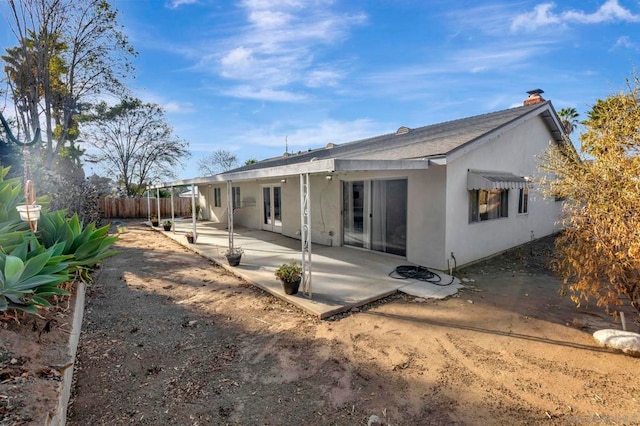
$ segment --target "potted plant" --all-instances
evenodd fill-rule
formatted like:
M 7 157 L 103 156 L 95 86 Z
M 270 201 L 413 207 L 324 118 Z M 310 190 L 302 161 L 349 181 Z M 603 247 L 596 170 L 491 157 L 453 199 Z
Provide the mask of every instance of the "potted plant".
M 275 271 L 275 275 L 282 283 L 285 294 L 290 295 L 297 293 L 302 279 L 302 266 L 294 261 L 292 259 L 292 262 L 288 264 L 283 264 Z
M 227 260 L 230 266 L 238 266 L 240 262 L 243 252 L 244 252 L 242 248 L 238 247 L 233 247 L 235 248 L 230 248 L 223 253 Z
M 171 231 L 172 226 L 172 222 L 169 220 L 167 220 L 163 222 L 163 225 L 164 231 Z
M 151 223 L 153 227 L 158 227 L 159 225 L 159 220 L 157 216 L 156 215 L 152 215 L 150 219 Z
M 195 242 L 196 238 L 195 234 L 192 232 L 190 231 L 185 234 L 186 236 L 187 241 L 192 244 Z

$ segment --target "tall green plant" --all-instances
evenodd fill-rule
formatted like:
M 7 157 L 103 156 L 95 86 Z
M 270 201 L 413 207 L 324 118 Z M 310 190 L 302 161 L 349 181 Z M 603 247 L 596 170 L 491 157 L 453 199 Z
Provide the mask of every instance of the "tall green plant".
M 41 242 L 47 247 L 62 243 L 62 254 L 72 256 L 69 262 L 70 270 L 86 282 L 91 280 L 89 274 L 94 267 L 104 259 L 118 252 L 109 249 L 117 239 L 117 236 L 108 236 L 109 225 L 98 228 L 92 223 L 84 227 L 77 214 L 67 219 L 64 211 L 42 213 L 39 224 Z
M 37 311 L 38 306 L 46 307 L 51 305 L 45 297 L 68 294 L 60 285 L 74 276 L 88 282 L 92 268 L 106 257 L 116 254 L 110 248 L 117 237 L 107 235 L 108 227 L 96 228 L 93 223 L 83 226 L 76 215 L 66 219 L 64 211 L 48 212 L 43 210 L 38 222 L 39 230 L 37 234 L 32 233 L 26 222 L 21 221 L 15 207 L 24 200 L 20 178 L 6 179 L 9 168 L 0 169 L 0 313 L 12 308 L 32 313 Z
M 69 294 L 58 286 L 69 279 L 69 272 L 67 261 L 71 256 L 65 256 L 61 254 L 63 248 L 60 243 L 46 250 L 35 239 L 18 245 L 9 255 L 0 251 L 0 312 L 12 308 L 32 313 L 36 313 L 36 306 L 50 306 L 49 302 L 44 298 L 48 296 Z

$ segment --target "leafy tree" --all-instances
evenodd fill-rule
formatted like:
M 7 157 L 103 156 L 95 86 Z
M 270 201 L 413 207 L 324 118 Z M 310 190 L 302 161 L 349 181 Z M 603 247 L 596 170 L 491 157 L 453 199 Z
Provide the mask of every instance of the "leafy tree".
M 227 150 L 219 149 L 198 161 L 198 168 L 203 175 L 213 175 L 227 171 L 237 166 L 238 164 L 238 160 L 236 155 Z
M 127 195 L 141 195 L 144 191 L 147 182 L 175 177 L 175 168 L 180 164 L 182 159 L 189 156 L 188 143 L 175 136 L 172 127 L 166 122 L 163 109 L 156 104 L 144 103 L 139 99 L 124 97 L 116 106 L 110 106 L 103 102 L 97 105 L 90 113 L 81 119 L 81 128 L 87 142 L 96 149 L 96 153 L 86 154 L 87 160 L 105 168 L 112 174 L 116 174 L 120 184 Z
M 9 0 L 7 5 L 10 17 L 10 27 L 19 45 L 8 49 L 2 58 L 5 62 L 4 68 L 18 117 L 18 122 L 27 139 L 31 139 L 44 120 L 44 145 L 40 147 L 46 168 L 52 169 L 58 156 L 66 145 L 70 145 L 71 150 L 66 154 L 79 155 L 72 142 L 79 136 L 75 118 L 79 113 L 81 102 L 106 92 L 120 94 L 123 89 L 123 81 L 131 71 L 130 57 L 135 54 L 117 22 L 117 13 L 106 0 Z
M 626 91 L 597 102 L 584 124 L 587 130 L 581 137 L 581 154 L 575 151 L 570 143 L 550 148 L 542 163 L 543 169 L 555 175 L 558 179 L 545 181 L 547 194 L 565 198 L 564 231 L 557 240 L 557 268 L 563 279 L 563 291 L 569 290 L 572 299 L 578 306 L 593 299 L 608 311 L 613 306 L 628 304 L 640 311 L 640 201 L 640 81 L 636 75 L 629 83 Z
M 575 129 L 575 128 L 578 123 L 578 119 L 579 114 L 575 108 L 563 108 L 557 113 L 565 130 L 567 134 L 571 134 Z
M 244 164 L 245 166 L 254 164 L 258 162 L 259 161 L 254 158 L 249 158 L 251 159 L 247 159 Z

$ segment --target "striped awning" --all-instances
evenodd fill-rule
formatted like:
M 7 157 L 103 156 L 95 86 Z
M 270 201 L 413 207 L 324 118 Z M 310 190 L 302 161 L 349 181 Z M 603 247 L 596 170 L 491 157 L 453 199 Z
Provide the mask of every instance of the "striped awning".
M 530 179 L 526 177 L 517 175 L 507 172 L 489 171 L 469 170 L 467 178 L 467 190 L 480 190 L 513 189 L 526 188 L 530 188 Z

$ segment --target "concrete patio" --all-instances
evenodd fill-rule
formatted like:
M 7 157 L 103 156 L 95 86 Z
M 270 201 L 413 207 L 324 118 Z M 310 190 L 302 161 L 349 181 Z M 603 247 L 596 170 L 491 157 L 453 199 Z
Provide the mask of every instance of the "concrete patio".
M 161 232 L 199 254 L 216 262 L 240 277 L 268 292 L 322 319 L 385 297 L 399 291 L 422 298 L 444 298 L 455 294 L 462 286 L 459 280 L 438 271 L 442 283 L 451 285 L 438 285 L 412 279 L 396 279 L 389 276 L 398 265 L 408 265 L 407 261 L 399 257 L 371 251 L 345 247 L 312 246 L 312 293 L 310 297 L 301 291 L 295 295 L 286 295 L 282 289 L 281 283 L 274 276 L 275 269 L 282 264 L 301 259 L 301 242 L 280 234 L 236 226 L 234 230 L 234 245 L 244 250 L 240 265 L 236 267 L 229 266 L 223 254 L 228 245 L 228 233 L 224 224 L 202 221 L 197 221 L 197 241 L 193 244 L 187 243 L 185 234 L 192 229 L 191 219 L 176 219 L 173 231 Z

